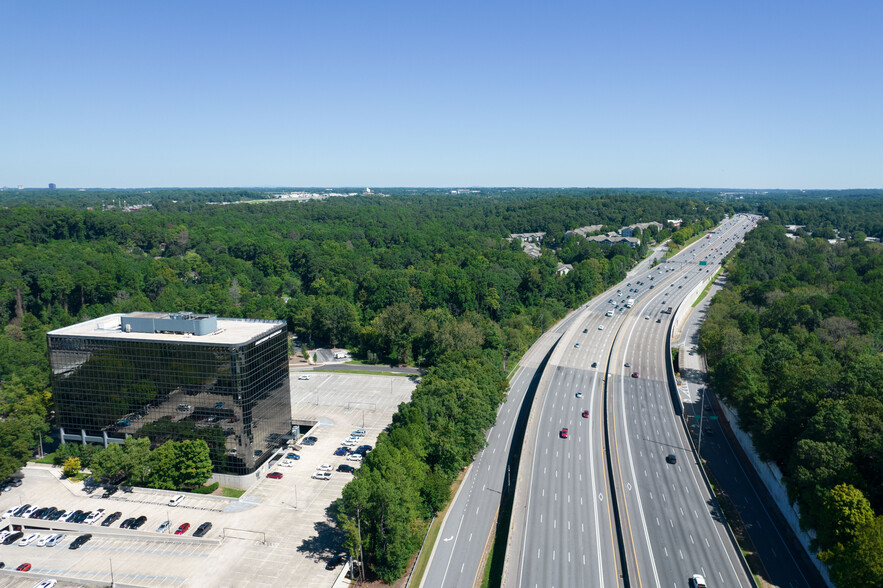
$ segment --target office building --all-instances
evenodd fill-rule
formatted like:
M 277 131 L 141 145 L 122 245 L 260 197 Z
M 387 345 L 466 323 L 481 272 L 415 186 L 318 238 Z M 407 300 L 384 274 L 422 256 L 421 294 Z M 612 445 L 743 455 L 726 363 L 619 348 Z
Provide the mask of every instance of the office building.
M 55 190 L 56 188 L 56 184 L 54 183 L 50 183 L 48 184 L 49 190 Z
M 241 475 L 253 472 L 284 441 L 291 428 L 291 415 L 286 326 L 284 321 L 229 319 L 186 313 L 139 312 L 109 315 L 52 331 L 47 334 L 56 418 L 63 442 L 121 442 L 129 435 L 149 437 L 154 447 L 168 440 L 203 439 L 208 443 L 215 473 Z

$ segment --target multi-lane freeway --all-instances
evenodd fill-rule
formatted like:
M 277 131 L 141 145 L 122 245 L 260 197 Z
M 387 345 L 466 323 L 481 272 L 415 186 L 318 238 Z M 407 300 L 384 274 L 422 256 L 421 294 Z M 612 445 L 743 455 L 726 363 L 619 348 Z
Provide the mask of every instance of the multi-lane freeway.
M 546 359 L 561 337 L 582 315 L 584 308 L 571 313 L 543 335 L 523 357 L 511 379 L 507 399 L 499 409 L 495 426 L 487 433 L 488 445 L 476 457 L 449 508 L 432 551 L 429 564 L 420 586 L 447 588 L 471 586 L 480 583 L 480 574 L 492 536 L 503 492 L 507 489 L 514 472 L 509 472 L 509 461 L 514 454 L 517 463 L 518 448 L 512 448 L 513 434 L 526 397 L 530 408 L 530 398 L 543 372 L 542 367 Z M 660 252 L 641 262 L 632 275 L 648 270 L 655 257 L 661 256 Z
M 545 369 L 527 432 L 507 553 L 505 581 L 514 586 L 682 586 L 696 572 L 723 586 L 750 586 L 748 576 L 693 457 L 669 391 L 665 341 L 672 308 L 676 309 L 686 295 L 712 275 L 724 255 L 739 241 L 753 221 L 738 216 L 721 226 L 711 238 L 696 242 L 669 261 L 612 288 L 581 311 L 559 341 Z M 629 296 L 636 300 L 630 310 L 622 302 Z

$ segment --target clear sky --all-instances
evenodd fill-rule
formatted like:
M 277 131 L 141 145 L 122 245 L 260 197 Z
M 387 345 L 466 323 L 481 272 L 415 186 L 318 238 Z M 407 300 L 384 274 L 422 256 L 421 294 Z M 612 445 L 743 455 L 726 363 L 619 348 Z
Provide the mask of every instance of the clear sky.
M 63 187 L 230 186 L 596 186 L 777 188 L 882 188 L 883 182 L 883 3 L 879 0 L 656 0 L 560 2 L 287 0 L 223 1 L 0 1 L 0 186 Z

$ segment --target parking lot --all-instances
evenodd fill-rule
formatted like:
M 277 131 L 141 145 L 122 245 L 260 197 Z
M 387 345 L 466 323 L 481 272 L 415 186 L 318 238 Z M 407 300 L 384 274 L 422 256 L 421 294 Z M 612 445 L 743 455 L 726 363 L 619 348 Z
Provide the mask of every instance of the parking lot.
M 353 430 L 365 428 L 364 444 L 376 445 L 377 435 L 389 424 L 398 404 L 409 399 L 415 383 L 409 378 L 341 373 L 309 372 L 310 380 L 298 380 L 299 372 L 292 372 L 292 418 L 317 421 L 311 433 L 319 439 L 314 446 L 304 446 L 291 467 L 274 466 L 271 471 L 283 473 L 282 479 L 263 478 L 238 499 L 188 494 L 178 507 L 166 506 L 174 492 L 135 489 L 102 499 L 100 491 L 87 494 L 81 485 L 59 480 L 57 469 L 35 464 L 24 469 L 24 485 L 0 496 L 0 513 L 17 504 L 52 506 L 68 510 L 104 508 L 107 513 L 121 511 L 121 519 L 108 528 L 97 525 L 68 525 L 65 541 L 55 548 L 0 544 L 0 558 L 9 570 L 26 561 L 34 566 L 27 576 L 0 572 L 0 586 L 31 586 L 45 577 L 59 578 L 59 586 L 110 584 L 112 574 L 116 585 L 145 586 L 240 586 L 291 585 L 295 578 L 298 586 L 331 586 L 341 570 L 325 571 L 325 563 L 341 550 L 342 536 L 325 512 L 353 474 L 333 471 L 329 481 L 311 479 L 317 465 L 360 465 L 332 453 Z M 142 514 L 148 520 L 137 532 L 119 528 L 119 521 Z M 77 534 L 92 533 L 94 538 L 76 551 L 67 548 Z M 214 525 L 203 539 L 192 538 L 193 530 L 204 521 Z M 170 533 L 185 521 L 192 526 L 182 538 Z M 164 520 L 171 520 L 170 532 L 160 534 L 155 531 Z M 53 525 L 48 521 L 26 521 L 36 527 Z M 34 528 L 36 532 L 47 533 L 52 531 Z

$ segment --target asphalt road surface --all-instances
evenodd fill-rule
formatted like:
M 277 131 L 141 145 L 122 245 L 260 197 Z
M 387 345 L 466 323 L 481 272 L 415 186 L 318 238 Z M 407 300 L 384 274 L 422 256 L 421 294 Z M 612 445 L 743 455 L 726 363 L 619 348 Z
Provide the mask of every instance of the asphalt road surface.
M 703 573 L 717 585 L 750 586 L 737 553 L 689 451 L 690 446 L 672 404 L 666 372 L 665 337 L 671 315 L 662 312 L 670 306 L 676 308 L 685 295 L 717 268 L 725 249 L 730 249 L 750 225 L 745 216 L 728 222 L 710 239 L 698 241 L 667 263 L 632 278 L 587 305 L 559 344 L 571 346 L 545 369 L 554 377 L 541 407 L 540 426 L 536 438 L 525 442 L 535 444 L 516 586 L 544 587 L 621 585 L 625 573 L 632 586 L 682 586 L 693 573 Z M 619 496 L 619 520 L 627 569 L 622 571 L 609 485 L 604 439 L 605 423 L 611 450 L 612 479 Z M 637 299 L 633 309 L 624 309 L 620 301 L 631 295 Z M 667 464 L 664 457 L 672 453 L 680 457 L 677 464 Z M 582 410 L 590 410 L 589 418 L 582 418 Z M 568 428 L 568 438 L 562 438 L 563 427 Z
M 484 565 L 504 490 L 514 481 L 515 472 L 507 468 L 513 456 L 516 463 L 520 448 L 511 445 L 525 397 L 534 391 L 542 373 L 540 367 L 562 335 L 583 316 L 590 303 L 568 315 L 544 334 L 523 357 L 511 379 L 507 399 L 499 409 L 495 426 L 487 432 L 488 445 L 476 457 L 449 508 L 420 586 L 447 588 L 457 588 L 480 585 L 479 573 Z M 653 258 L 661 255 L 661 250 L 642 262 L 631 274 L 642 272 L 649 268 Z

